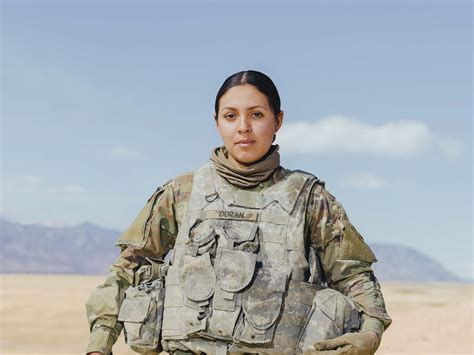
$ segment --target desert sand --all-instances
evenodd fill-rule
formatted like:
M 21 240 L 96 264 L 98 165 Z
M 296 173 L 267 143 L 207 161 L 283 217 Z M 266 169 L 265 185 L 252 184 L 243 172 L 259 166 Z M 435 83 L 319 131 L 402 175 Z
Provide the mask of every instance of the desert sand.
M 84 354 L 88 338 L 88 328 L 84 304 L 92 289 L 103 281 L 105 277 L 96 276 L 62 275 L 0 275 L 0 354 Z M 386 301 L 388 310 L 394 322 L 384 335 L 382 343 L 377 354 L 474 354 L 473 313 L 473 285 L 438 283 L 382 283 L 382 288 Z M 115 355 L 135 354 L 125 345 L 122 335 L 114 350 Z

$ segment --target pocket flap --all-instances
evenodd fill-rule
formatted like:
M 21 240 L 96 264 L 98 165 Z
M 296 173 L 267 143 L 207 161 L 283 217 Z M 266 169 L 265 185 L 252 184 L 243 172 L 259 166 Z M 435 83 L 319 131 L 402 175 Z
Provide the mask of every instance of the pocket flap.
M 215 229 L 213 224 L 208 221 L 202 221 L 192 227 L 189 234 L 189 238 L 192 244 L 197 246 L 201 246 L 206 244 L 210 242 L 211 240 L 215 238 L 216 234 Z
M 247 241 L 251 241 L 255 239 L 257 233 L 258 227 L 258 223 L 251 223 L 244 221 L 232 221 L 232 223 L 224 224 L 224 230 L 228 239 L 232 240 L 236 244 L 240 244 Z
M 247 321 L 256 329 L 264 330 L 272 326 L 280 314 L 283 300 L 283 294 L 286 288 L 288 273 L 287 268 L 275 269 L 263 268 L 258 270 L 257 276 L 251 287 L 244 292 L 243 309 Z
M 253 277 L 256 263 L 256 254 L 249 253 L 241 251 L 223 249 L 220 256 L 218 269 L 217 270 L 220 287 L 224 290 L 230 292 L 238 292 L 247 286 L 251 281 Z
M 149 309 L 151 301 L 151 295 L 145 293 L 143 296 L 132 298 L 125 298 L 120 309 L 118 317 L 118 321 L 125 322 L 135 322 L 139 323 L 144 321 L 146 319 Z
M 183 281 L 183 286 L 184 292 L 187 298 L 193 301 L 200 302 L 208 299 L 213 295 L 216 281 L 216 277 L 215 272 L 210 260 L 210 253 L 206 253 L 202 255 L 193 257 L 194 256 L 185 255 L 183 267 L 181 271 L 181 277 Z
M 282 304 L 282 296 L 275 294 L 265 299 L 258 299 L 249 297 L 244 303 L 244 307 L 243 308 L 246 319 L 255 329 L 264 330 L 269 328 L 276 320 L 279 316 Z

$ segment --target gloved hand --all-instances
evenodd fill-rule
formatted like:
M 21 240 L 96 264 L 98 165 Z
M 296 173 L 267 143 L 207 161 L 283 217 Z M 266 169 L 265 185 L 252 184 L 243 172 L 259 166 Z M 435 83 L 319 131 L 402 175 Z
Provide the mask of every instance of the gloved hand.
M 339 337 L 318 342 L 313 345 L 318 354 L 335 354 L 358 355 L 374 355 L 379 345 L 379 337 L 374 331 L 364 331 L 363 332 L 347 333 Z

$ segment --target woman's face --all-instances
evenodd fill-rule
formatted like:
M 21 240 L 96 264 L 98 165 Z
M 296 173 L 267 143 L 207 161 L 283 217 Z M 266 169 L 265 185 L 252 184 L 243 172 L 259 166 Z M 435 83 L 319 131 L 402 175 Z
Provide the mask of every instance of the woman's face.
M 269 105 L 267 97 L 263 94 L 255 87 L 249 84 L 244 84 L 230 88 L 220 99 L 216 123 L 218 131 L 229 154 L 229 160 L 235 165 L 242 168 L 255 162 L 264 156 L 271 146 L 274 134 L 278 131 L 281 126 L 283 119 L 283 113 L 282 111 L 275 116 Z

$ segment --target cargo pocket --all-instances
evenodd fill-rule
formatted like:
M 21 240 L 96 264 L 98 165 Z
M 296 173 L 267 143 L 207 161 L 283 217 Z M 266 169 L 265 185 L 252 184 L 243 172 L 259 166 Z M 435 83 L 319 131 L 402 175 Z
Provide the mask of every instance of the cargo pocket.
M 228 292 L 237 292 L 245 288 L 251 281 L 253 277 L 256 263 L 256 254 L 254 254 L 236 250 L 228 250 L 224 249 L 220 252 L 217 270 L 217 275 L 219 286 L 224 290 Z
M 165 279 L 165 294 L 164 307 L 163 320 L 162 335 L 163 339 L 172 339 L 183 335 L 180 313 L 183 306 L 184 297 L 179 277 L 178 268 L 174 266 L 170 266 Z
M 202 255 L 211 250 L 211 248 L 215 245 L 217 234 L 215 230 L 215 225 L 207 221 L 198 221 L 191 227 L 189 235 L 189 242 L 186 247 L 187 253 L 194 256 L 198 255 Z
M 142 352 L 157 351 L 161 350 L 160 343 L 160 337 L 163 313 L 164 293 L 163 282 L 160 280 L 155 280 L 149 283 L 141 284 L 137 287 L 131 286 L 126 290 L 126 295 L 119 312 L 118 321 L 123 322 L 125 339 L 127 344 L 136 352 Z
M 216 281 L 216 277 L 214 269 L 211 263 L 209 251 L 204 254 L 196 256 L 185 255 L 183 265 L 180 271 L 180 276 L 184 297 L 183 307 L 181 310 L 181 325 L 184 334 L 189 335 L 206 329 L 207 319 L 210 312 L 209 307 L 210 303 L 210 299 L 214 293 Z
M 283 295 L 286 289 L 289 272 L 288 268 L 262 268 L 258 270 L 255 280 L 250 288 L 243 293 L 242 308 L 243 306 L 243 316 L 237 330 L 238 335 L 235 337 L 241 342 L 253 344 L 262 344 L 271 342 L 274 334 L 276 321 L 280 315 L 282 309 Z
M 224 240 L 219 240 L 219 246 L 227 249 L 231 249 L 245 252 L 250 253 L 256 253 L 259 247 L 259 231 L 257 223 L 251 223 L 244 221 L 227 221 L 224 225 L 223 232 L 223 236 L 225 240 L 224 244 Z
M 237 305 L 237 300 L 239 296 L 237 293 L 249 285 L 253 278 L 256 261 L 256 255 L 236 250 L 228 250 L 224 249 L 219 251 L 217 265 L 217 284 L 212 303 L 213 312 L 209 324 L 209 330 L 217 337 L 223 339 L 231 339 L 238 319 L 241 311 L 240 306 Z
M 215 272 L 210 259 L 210 255 L 208 252 L 199 256 L 184 255 L 184 263 L 180 273 L 182 281 L 184 294 L 190 301 L 201 302 L 209 299 L 213 295 L 216 281 Z

